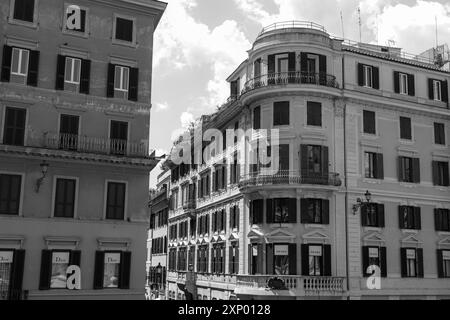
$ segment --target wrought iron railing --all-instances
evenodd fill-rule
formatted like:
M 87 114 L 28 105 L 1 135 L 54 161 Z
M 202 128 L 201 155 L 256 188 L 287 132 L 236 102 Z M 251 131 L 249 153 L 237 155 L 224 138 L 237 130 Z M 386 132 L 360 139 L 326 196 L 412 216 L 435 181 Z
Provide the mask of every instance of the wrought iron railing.
M 284 85 L 292 84 L 293 85 L 306 84 L 331 87 L 334 88 L 338 88 L 339 86 L 336 80 L 336 77 L 332 75 L 324 73 L 316 73 L 306 72 L 292 71 L 290 72 L 272 73 L 264 74 L 249 80 L 246 82 L 242 91 L 242 94 L 259 88 L 271 86 Z
M 305 21 L 283 21 L 285 22 L 280 22 L 274 23 L 268 26 L 264 27 L 258 36 L 259 36 L 267 32 L 273 31 L 276 30 L 294 28 L 301 28 L 317 30 L 321 31 L 326 33 L 327 32 L 325 28 L 323 26 L 313 22 Z
M 256 186 L 273 185 L 293 185 L 310 184 L 319 185 L 340 186 L 342 183 L 338 173 L 318 174 L 311 173 L 301 174 L 297 171 L 281 170 L 275 173 L 268 170 L 267 172 L 262 170 L 260 171 L 252 172 L 248 174 L 241 176 L 239 186 L 241 188 Z

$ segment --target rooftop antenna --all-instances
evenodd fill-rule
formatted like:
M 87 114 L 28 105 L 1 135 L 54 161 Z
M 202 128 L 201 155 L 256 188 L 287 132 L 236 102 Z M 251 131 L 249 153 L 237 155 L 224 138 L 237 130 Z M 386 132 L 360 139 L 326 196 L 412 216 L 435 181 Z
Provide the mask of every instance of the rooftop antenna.
M 342 9 L 340 12 L 341 24 L 342 34 L 342 38 L 345 39 L 344 26 L 343 18 Z
M 436 50 L 438 47 L 438 27 L 437 16 L 435 16 L 435 25 L 436 41 Z
M 361 22 L 361 13 L 360 8 L 359 6 L 357 10 L 358 14 L 358 18 L 359 30 L 359 39 L 360 41 L 358 42 L 362 43 L 362 39 L 361 26 L 362 25 Z
M 376 19 L 377 31 L 376 42 L 377 40 L 377 45 L 379 45 L 379 25 L 378 14 L 376 14 Z

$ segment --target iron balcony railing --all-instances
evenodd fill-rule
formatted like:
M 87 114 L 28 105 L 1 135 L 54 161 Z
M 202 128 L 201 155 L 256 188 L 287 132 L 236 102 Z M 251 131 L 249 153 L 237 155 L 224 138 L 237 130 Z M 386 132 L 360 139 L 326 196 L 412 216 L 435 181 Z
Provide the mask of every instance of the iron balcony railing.
M 268 173 L 263 171 L 252 172 L 248 174 L 241 176 L 239 186 L 241 188 L 256 186 L 277 185 L 296 185 L 309 184 L 318 185 L 341 186 L 342 182 L 338 173 L 319 174 L 311 173 L 301 174 L 297 171 L 281 170 L 273 174 L 269 171 Z
M 296 85 L 305 84 L 323 86 L 335 88 L 339 87 L 335 76 L 329 74 L 323 73 L 318 73 L 291 71 L 292 72 L 270 73 L 261 75 L 247 81 L 244 86 L 242 94 L 259 88 L 266 87 L 282 85 Z
M 126 140 L 94 137 L 62 133 L 46 133 L 44 136 L 44 148 L 87 153 L 121 156 L 144 158 L 149 157 L 148 143 L 144 142 L 130 142 Z
M 323 26 L 313 22 L 305 21 L 285 21 L 283 22 L 277 22 L 263 28 L 258 37 L 264 33 L 276 30 L 284 29 L 297 28 L 301 28 L 317 30 L 321 31 L 326 33 L 327 32 L 325 28 Z
M 345 277 L 313 276 L 283 275 L 236 275 L 236 287 L 241 287 L 257 289 L 265 289 L 270 288 L 269 281 L 274 279 L 281 280 L 283 284 L 282 289 L 287 290 L 294 290 L 302 292 L 305 294 L 324 293 L 329 293 L 342 294 L 345 290 Z
M 188 199 L 183 205 L 183 209 L 186 210 L 196 209 L 196 199 Z

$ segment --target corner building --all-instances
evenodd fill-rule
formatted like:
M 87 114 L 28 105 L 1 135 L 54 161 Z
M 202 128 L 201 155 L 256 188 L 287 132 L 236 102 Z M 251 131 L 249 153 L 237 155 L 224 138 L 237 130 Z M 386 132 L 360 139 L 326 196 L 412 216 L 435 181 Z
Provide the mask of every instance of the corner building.
M 153 33 L 167 4 L 151 0 L 76 0 L 70 1 L 48 0 L 8 0 L 0 2 L 0 28 L 4 36 L 0 40 L 1 52 L 0 112 L 0 299 L 144 299 L 147 227 L 148 229 L 148 175 L 157 162 L 148 149 L 151 101 Z M 78 265 L 81 269 L 81 290 L 68 290 L 66 270 L 69 265 Z M 80 25 L 69 29 L 66 20 L 74 13 L 71 4 L 80 8 Z
M 450 248 L 449 127 L 448 79 L 450 75 L 445 69 L 445 62 L 406 54 L 401 49 L 346 41 L 331 37 L 323 27 L 309 22 L 278 23 L 263 29 L 255 41 L 247 59 L 229 77 L 231 97 L 215 114 L 202 117 L 198 126 L 206 128 L 253 130 L 252 139 L 257 137 L 261 129 L 279 129 L 279 171 L 262 175 L 259 166 L 234 163 L 217 164 L 223 156 L 221 149 L 200 165 L 166 163 L 171 169 L 171 208 L 169 214 L 168 298 L 183 299 L 187 286 L 195 299 L 399 299 L 416 298 L 441 299 L 450 297 L 449 263 Z M 381 286 L 372 290 L 367 284 L 369 265 L 378 265 Z M 249 160 L 251 150 L 242 150 Z M 186 272 L 189 265 L 193 266 L 193 273 Z M 362 199 L 363 206 L 357 206 L 358 198 Z

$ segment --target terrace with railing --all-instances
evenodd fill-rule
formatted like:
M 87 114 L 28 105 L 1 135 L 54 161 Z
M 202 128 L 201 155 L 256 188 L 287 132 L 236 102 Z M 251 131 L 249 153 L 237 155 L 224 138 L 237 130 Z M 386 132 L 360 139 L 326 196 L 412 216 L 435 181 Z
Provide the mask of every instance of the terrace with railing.
M 299 28 L 315 30 L 327 33 L 326 29 L 321 25 L 313 22 L 307 21 L 285 21 L 281 22 L 277 22 L 263 28 L 259 34 L 258 37 L 259 37 L 264 34 L 272 31 L 286 29 Z

